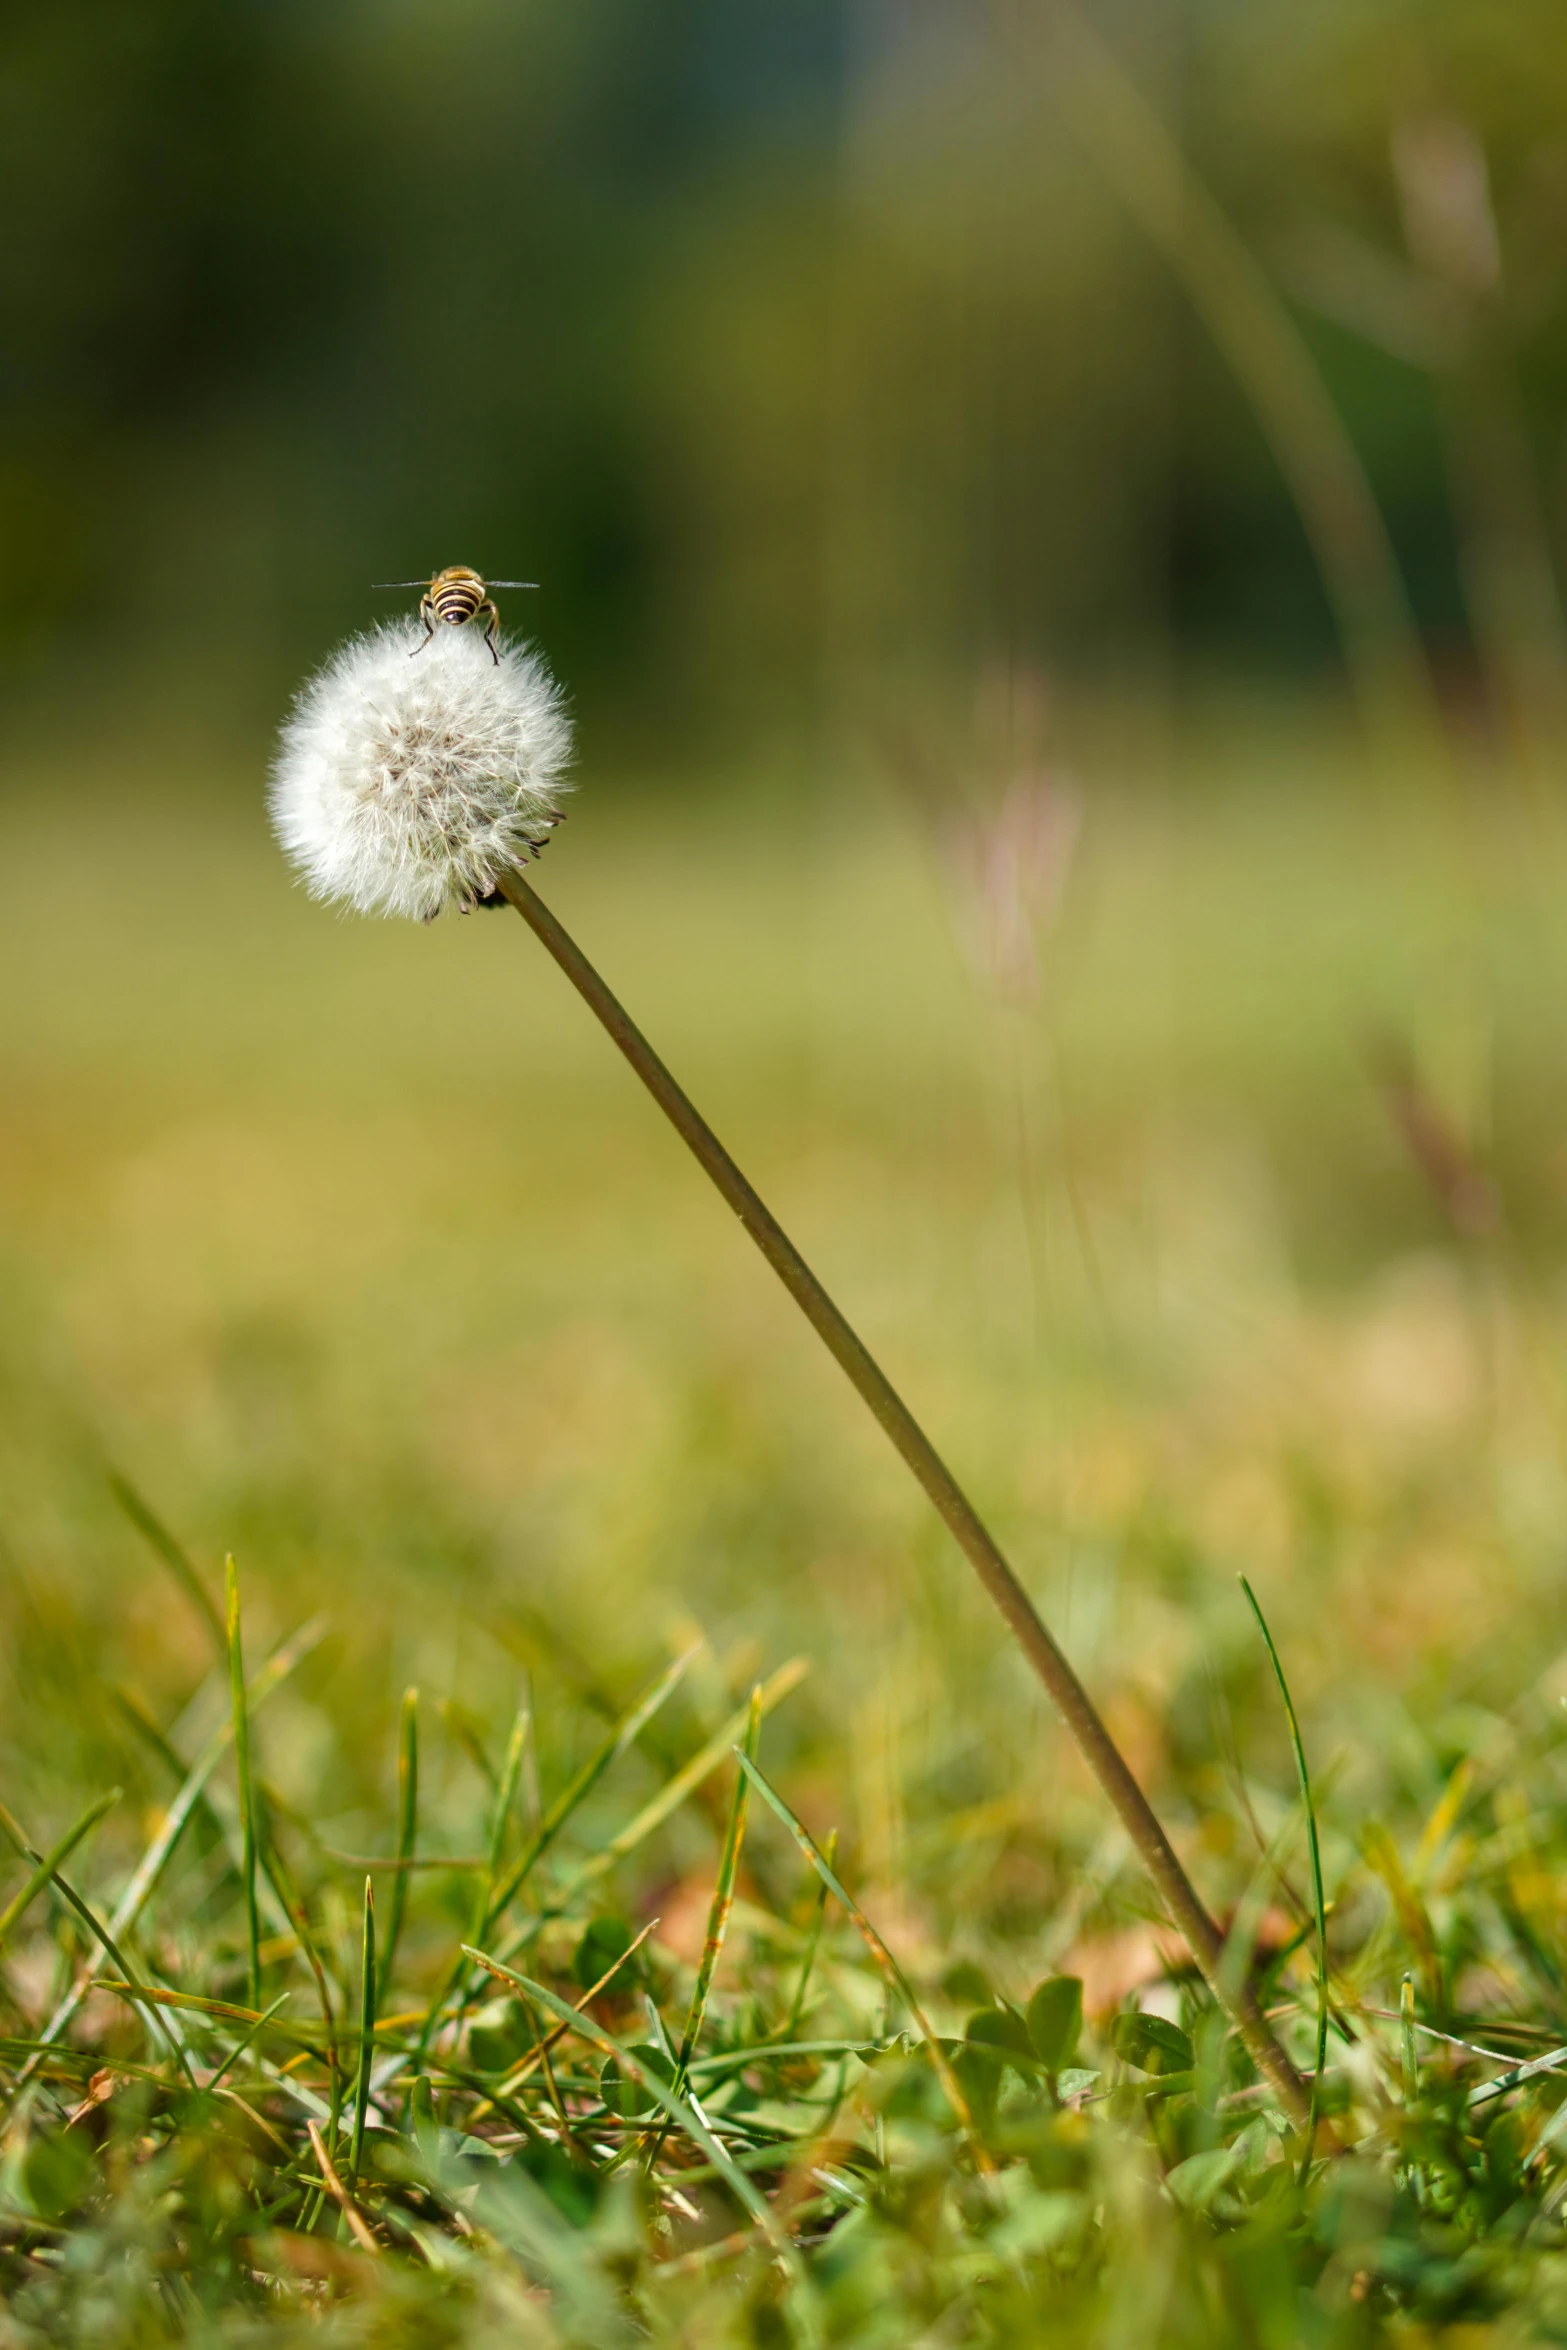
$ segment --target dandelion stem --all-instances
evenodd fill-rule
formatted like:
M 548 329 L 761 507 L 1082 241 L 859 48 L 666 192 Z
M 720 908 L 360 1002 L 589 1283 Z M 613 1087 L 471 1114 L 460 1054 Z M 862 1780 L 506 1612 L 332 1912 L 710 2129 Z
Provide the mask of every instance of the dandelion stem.
M 605 1028 L 796 1302 L 907 1464 L 970 1563 L 1048 1692 L 1113 1807 L 1211 1988 L 1294 2120 L 1305 2122 L 1306 2091 L 1265 2022 L 1250 1986 L 1227 1983 L 1221 1965 L 1223 1938 L 1199 1898 L 1146 1798 L 1068 1660 L 1043 1622 L 1010 1564 L 911 1412 L 811 1269 L 599 974 L 525 879 L 515 871 L 500 875 L 497 886 L 524 919 Z

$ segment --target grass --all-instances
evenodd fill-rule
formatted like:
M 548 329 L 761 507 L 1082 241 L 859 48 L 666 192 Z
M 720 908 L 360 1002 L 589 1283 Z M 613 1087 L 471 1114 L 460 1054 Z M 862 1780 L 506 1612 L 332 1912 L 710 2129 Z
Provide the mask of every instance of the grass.
M 92 803 L 93 863 L 63 892 L 85 811 L 47 779 L 7 809 L 0 953 L 7 1119 L 0 1147 L 0 1785 L 18 1848 L 4 1869 L 0 2343 L 246 2341 L 323 2327 L 355 2342 L 1334 2343 L 1554 2339 L 1566 2322 L 1559 2048 L 1567 2041 L 1560 1316 L 1562 942 L 1540 845 L 1494 801 L 1449 820 L 1357 806 L 1301 732 L 1294 776 L 1264 776 L 1244 735 L 1199 792 L 1096 808 L 1038 1016 L 1010 1015 L 968 978 L 921 845 L 874 806 L 801 829 L 797 810 L 582 806 L 544 875 L 552 896 L 857 1319 L 1003 1535 L 1309 2073 L 1318 2029 L 1318 1946 L 1291 1727 L 1235 1575 L 1254 1584 L 1308 1753 L 1326 1899 L 1327 2058 L 1314 2163 L 1149 1915 L 1134 1861 L 946 1542 L 542 957 L 502 919 L 407 932 L 342 924 L 291 899 L 249 809 L 161 786 Z M 1399 1033 L 1495 1181 L 1507 1221 L 1491 1243 L 1454 1237 L 1388 1111 L 1373 1048 Z M 229 1551 L 244 1595 L 243 1648 L 219 1601 Z

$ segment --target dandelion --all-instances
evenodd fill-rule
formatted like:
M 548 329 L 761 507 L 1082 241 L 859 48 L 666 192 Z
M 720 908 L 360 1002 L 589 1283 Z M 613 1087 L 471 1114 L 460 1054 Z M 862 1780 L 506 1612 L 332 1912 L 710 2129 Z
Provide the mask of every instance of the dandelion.
M 374 911 L 432 916 L 445 905 L 506 900 L 521 914 L 654 1098 L 875 1417 L 957 1542 L 1052 1699 L 1115 1810 L 1221 2005 L 1229 2012 L 1255 2060 L 1298 2121 L 1307 2113 L 1305 2093 L 1247 1985 L 1225 1961 L 1224 1942 L 1091 1699 L 996 1541 L 917 1420 L 848 1320 L 588 958 L 520 871 L 544 839 L 568 739 L 556 689 L 538 663 L 508 647 L 497 666 L 468 627 L 440 631 L 421 655 L 417 631 L 393 626 L 351 642 L 304 691 L 284 731 L 272 781 L 272 814 L 280 839 L 316 893 Z
M 498 879 L 536 854 L 560 819 L 561 776 L 570 751 L 570 731 L 558 687 L 535 654 L 501 643 L 496 661 L 475 629 L 442 627 L 429 642 L 406 620 L 351 639 L 303 689 L 283 730 L 271 777 L 270 810 L 279 841 L 315 896 L 346 902 L 364 912 L 432 919 L 444 908 L 495 902 Z

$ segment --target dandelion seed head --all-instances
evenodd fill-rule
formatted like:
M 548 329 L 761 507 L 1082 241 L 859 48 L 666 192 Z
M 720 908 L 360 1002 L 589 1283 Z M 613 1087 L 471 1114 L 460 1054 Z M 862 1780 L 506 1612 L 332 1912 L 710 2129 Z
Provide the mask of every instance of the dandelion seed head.
M 423 632 L 413 621 L 398 621 L 349 640 L 302 690 L 282 731 L 271 774 L 269 800 L 275 835 L 315 896 L 349 903 L 363 912 L 431 919 L 445 907 L 466 907 L 490 892 L 501 875 L 527 859 L 548 836 L 570 749 L 570 729 L 558 687 L 536 655 L 500 641 L 498 666 L 476 627 L 443 627 L 420 649 Z

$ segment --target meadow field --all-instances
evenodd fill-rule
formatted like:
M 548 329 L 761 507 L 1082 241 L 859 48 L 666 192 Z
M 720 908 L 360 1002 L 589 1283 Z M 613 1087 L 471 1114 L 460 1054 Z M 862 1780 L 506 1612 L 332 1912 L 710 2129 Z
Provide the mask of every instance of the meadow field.
M 1567 820 L 1567 59 L 1558 0 L 529 0 L 250 6 L 54 0 L 0 36 L 0 546 L 0 2350 L 1437 2350 L 1567 2345 Z M 649 1063 L 640 1087 L 558 917 L 625 1003 L 901 1393 L 904 1407 Z
M 8 802 L 0 903 L 1 1792 L 15 1834 L 46 1850 L 99 1795 L 123 1793 L 61 1872 L 102 1922 L 230 1703 L 220 1617 L 226 1554 L 236 1561 L 249 1669 L 320 1619 L 253 1729 L 252 1794 L 223 1755 L 119 1956 L 185 2008 L 95 1989 L 57 2036 L 47 2021 L 77 1977 L 121 1979 L 56 1881 L 6 1925 L 5 2342 L 247 2339 L 266 2320 L 388 2341 L 1246 2342 L 1554 2338 L 1563 2299 L 1555 2075 L 1466 2106 L 1478 2085 L 1563 2037 L 1561 1750 L 1567 1683 L 1560 1231 L 1567 1208 L 1566 960 L 1553 818 L 1506 774 L 1376 779 L 1322 711 L 1286 706 L 1215 722 L 1158 772 L 1106 764 L 1037 918 L 1038 973 L 996 981 L 996 898 L 962 843 L 865 775 L 773 775 L 644 796 L 631 774 L 583 789 L 539 879 L 925 1419 L 1098 1699 L 1216 1914 L 1247 1913 L 1287 2045 L 1309 2067 L 1314 1969 L 1302 1824 L 1283 1711 L 1237 1575 L 1250 1578 L 1283 1658 L 1314 1774 L 1333 1948 L 1332 2126 L 1302 2187 L 1298 2133 L 1268 2125 L 1111 1817 L 958 1557 L 880 1435 L 557 974 L 509 912 L 419 927 L 348 920 L 304 900 L 267 839 L 258 778 L 35 762 Z M 772 1813 L 753 1797 L 701 2043 L 735 2095 L 702 2111 L 758 2175 L 793 2162 L 801 2281 L 676 2126 L 569 2043 L 494 2131 L 473 2106 L 538 2032 L 472 1989 L 443 2033 L 424 2025 L 480 1892 L 549 1830 L 517 1893 L 530 1967 L 575 2000 L 652 1919 L 651 1936 L 590 2012 L 625 2045 L 680 2039 L 737 1780 L 728 1749 L 761 1682 L 760 1766 L 882 1934 L 962 2075 L 989 2158 L 973 2163 L 910 2015 Z M 411 1870 L 368 2133 L 339 2207 L 322 2188 L 291 2093 L 337 2124 L 358 2047 L 364 1866 L 399 1850 L 398 1725 L 418 1688 L 417 1859 Z M 996 2054 L 1042 1980 L 1082 1981 L 1082 2046 Z M 245 1818 L 262 1838 L 261 2007 L 247 1971 Z M 159 1520 L 211 1597 L 210 1620 L 157 1550 L 116 1478 Z M 644 1831 L 622 1833 L 708 1743 L 711 1763 Z M 1126 2036 L 1139 2008 L 1189 2038 L 1183 2060 Z M 675 1664 L 679 1679 L 616 1746 L 613 1726 Z M 288 2082 L 326 1996 L 337 2021 Z

